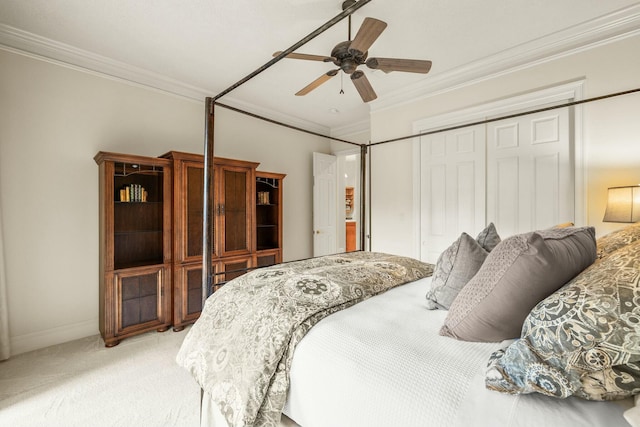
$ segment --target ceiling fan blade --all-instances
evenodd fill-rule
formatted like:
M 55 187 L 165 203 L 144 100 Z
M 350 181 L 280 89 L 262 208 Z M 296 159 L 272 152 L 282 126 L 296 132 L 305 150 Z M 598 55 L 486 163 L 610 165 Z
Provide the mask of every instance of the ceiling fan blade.
M 372 69 L 379 69 L 385 72 L 399 71 L 404 72 L 421 73 L 425 74 L 429 72 L 433 63 L 428 60 L 400 59 L 392 58 L 369 58 L 366 62 L 366 66 Z
M 322 75 L 318 78 L 302 89 L 295 94 L 297 96 L 303 96 L 307 94 L 336 75 L 339 70 L 335 69 L 337 70 L 332 70 Z
M 358 70 L 351 75 L 351 78 L 357 90 L 361 97 L 364 102 L 368 102 L 376 99 L 377 96 L 365 74 L 362 71 Z
M 286 58 L 293 59 L 310 60 L 326 62 L 330 62 L 334 61 L 334 58 L 325 56 L 299 53 L 291 53 L 287 55 L 286 54 Z M 282 51 L 278 51 L 273 54 L 273 57 L 277 57 L 278 55 L 282 54 Z
M 371 46 L 385 29 L 387 25 L 385 22 L 373 18 L 367 17 L 363 22 L 356 35 L 349 47 L 349 50 L 357 51 L 364 54 Z

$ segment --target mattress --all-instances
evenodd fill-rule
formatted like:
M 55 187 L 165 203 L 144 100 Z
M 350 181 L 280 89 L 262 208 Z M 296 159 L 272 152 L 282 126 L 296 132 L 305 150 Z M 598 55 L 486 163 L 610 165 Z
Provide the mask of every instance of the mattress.
M 630 399 L 616 402 L 593 402 L 571 397 L 563 400 L 537 394 L 509 395 L 487 390 L 484 385 L 485 368 L 491 353 L 509 343 L 471 343 L 440 336 L 438 332 L 446 316 L 446 311 L 426 310 L 425 297 L 431 278 L 427 278 L 395 288 L 323 319 L 311 329 L 296 347 L 290 373 L 290 386 L 284 413 L 303 427 L 442 426 L 515 427 L 552 425 L 561 427 L 610 426 L 629 427 L 622 414 L 634 404 Z

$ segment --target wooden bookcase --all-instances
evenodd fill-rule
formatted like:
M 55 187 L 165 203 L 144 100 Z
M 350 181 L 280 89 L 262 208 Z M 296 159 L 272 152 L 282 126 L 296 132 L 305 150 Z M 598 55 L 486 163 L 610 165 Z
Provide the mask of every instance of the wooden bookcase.
M 151 330 L 163 331 L 172 326 L 177 331 L 194 322 L 200 316 L 202 297 L 202 240 L 204 164 L 202 155 L 172 151 L 158 158 L 100 152 L 93 158 L 99 166 L 100 186 L 100 331 L 107 346 L 117 345 L 122 338 Z M 228 281 L 243 274 L 250 268 L 268 266 L 282 261 L 282 183 L 285 175 L 255 171 L 259 163 L 220 158 L 214 158 L 215 216 L 212 226 L 214 231 L 212 263 L 215 276 L 212 292 L 216 291 Z
M 170 296 L 172 255 L 171 250 L 171 230 L 172 170 L 170 160 L 114 153 L 100 152 L 93 158 L 99 166 L 99 213 L 100 217 L 99 246 L 100 257 L 99 294 L 99 329 L 107 347 L 114 346 L 123 338 L 151 330 L 165 331 L 171 324 L 171 300 Z
M 283 181 L 286 175 L 284 174 L 256 171 L 256 211 L 255 220 L 256 233 L 256 267 L 262 267 L 282 262 L 282 213 Z

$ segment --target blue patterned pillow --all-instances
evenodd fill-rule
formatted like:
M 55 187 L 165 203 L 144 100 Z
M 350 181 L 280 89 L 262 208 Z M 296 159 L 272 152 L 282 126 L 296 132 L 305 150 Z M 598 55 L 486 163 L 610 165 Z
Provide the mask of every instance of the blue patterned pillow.
M 597 241 L 598 258 L 603 258 L 616 251 L 640 239 L 640 222 L 626 226 L 626 227 L 612 232 L 604 236 L 600 237 Z
M 538 304 L 526 318 L 522 331 L 522 337 L 508 347 L 493 354 L 489 364 L 486 379 L 487 388 L 507 393 L 530 393 L 535 392 L 562 398 L 573 395 L 590 400 L 613 400 L 625 398 L 640 393 L 640 239 L 610 254 L 605 258 L 591 266 L 559 290 Z

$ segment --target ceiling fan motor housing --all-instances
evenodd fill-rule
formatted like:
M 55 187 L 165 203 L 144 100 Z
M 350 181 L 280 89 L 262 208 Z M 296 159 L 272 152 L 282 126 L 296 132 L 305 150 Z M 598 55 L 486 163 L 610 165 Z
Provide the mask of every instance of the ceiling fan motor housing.
M 331 53 L 331 57 L 335 58 L 334 63 L 342 69 L 346 74 L 351 74 L 356 71 L 357 67 L 365 62 L 367 58 L 367 52 L 362 53 L 358 51 L 350 50 L 351 41 L 343 41 L 334 47 Z

